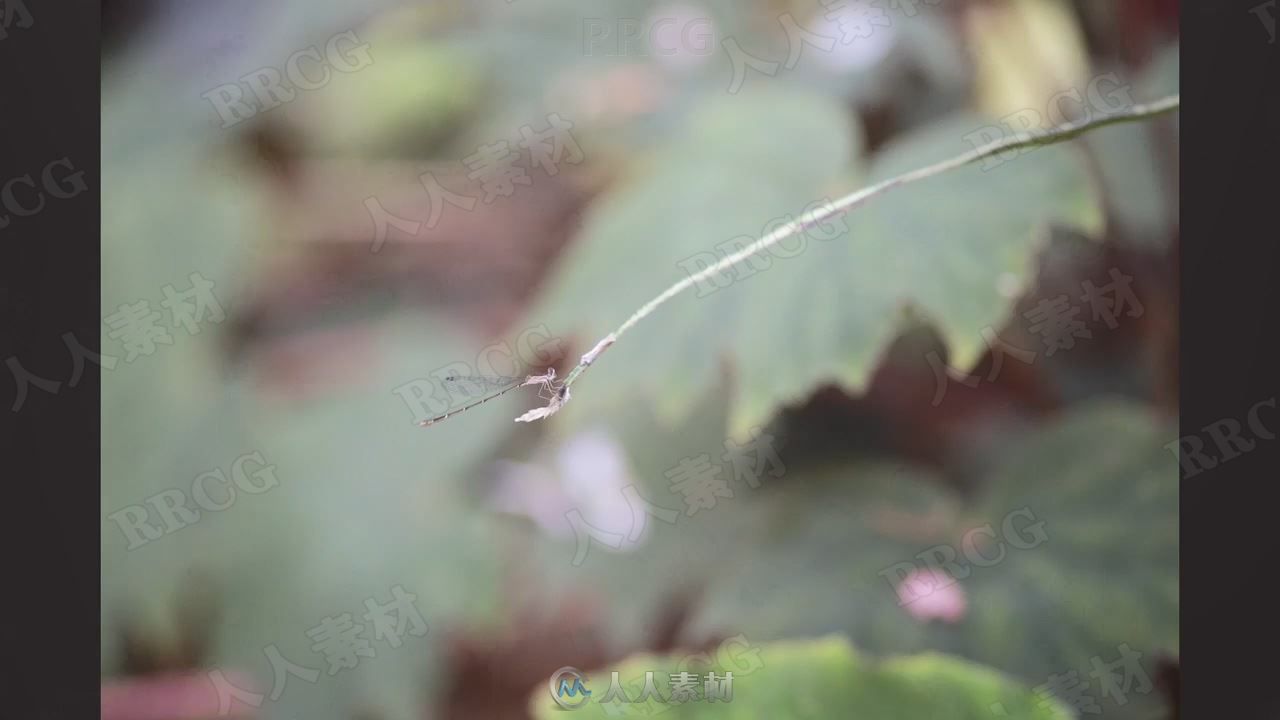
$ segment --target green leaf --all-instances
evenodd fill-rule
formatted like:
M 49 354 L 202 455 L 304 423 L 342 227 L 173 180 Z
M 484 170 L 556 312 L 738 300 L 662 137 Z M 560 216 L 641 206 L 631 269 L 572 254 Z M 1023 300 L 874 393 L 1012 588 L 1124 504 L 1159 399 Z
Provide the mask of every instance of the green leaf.
M 194 574 L 211 580 L 217 611 L 207 665 L 250 673 L 268 688 L 273 678 L 263 648 L 274 643 L 289 660 L 313 669 L 326 667 L 306 633 L 323 618 L 349 612 L 360 622 L 366 598 L 386 603 L 393 585 L 413 594 L 430 630 L 425 638 L 407 636 L 399 649 L 375 642 L 377 657 L 362 659 L 359 667 L 311 684 L 295 678 L 279 701 L 266 704 L 264 717 L 333 716 L 360 704 L 374 705 L 389 718 L 420 717 L 425 678 L 441 677 L 432 668 L 447 624 L 493 611 L 498 595 L 492 518 L 464 496 L 464 478 L 513 425 L 510 419 L 533 400 L 514 392 L 457 422 L 422 429 L 394 389 L 452 363 L 475 361 L 478 342 L 463 340 L 419 312 L 403 312 L 384 321 L 366 321 L 348 342 L 330 347 L 348 358 L 347 372 L 336 380 L 311 386 L 307 403 L 276 402 L 256 381 L 252 356 L 239 368 L 226 368 L 223 340 L 238 307 L 243 280 L 270 225 L 264 227 L 258 180 L 210 160 L 223 136 L 206 137 L 168 115 L 155 115 L 139 89 L 130 94 L 104 94 L 104 178 L 104 315 L 120 304 L 147 300 L 158 313 L 166 284 L 185 290 L 194 271 L 210 280 L 228 321 L 201 323 L 199 335 L 169 326 L 174 343 L 126 363 L 121 345 L 103 326 L 102 353 L 117 358 L 116 368 L 102 371 L 102 584 L 102 658 L 105 677 L 119 674 L 124 622 L 153 641 L 176 642 L 175 605 Z M 111 515 L 132 506 L 148 512 L 147 525 L 166 527 L 149 499 L 164 491 L 180 491 L 193 511 L 193 481 L 204 472 L 220 471 L 230 478 L 237 458 L 256 451 L 272 466 L 280 484 L 260 494 L 238 493 L 232 505 L 130 550 L 128 534 Z M 219 482 L 207 482 L 208 492 L 220 502 L 226 491 Z M 356 330 L 354 321 L 333 323 Z
M 733 273 L 679 295 L 632 329 L 591 369 L 591 381 L 575 389 L 570 417 L 587 417 L 618 401 L 621 391 L 639 388 L 669 420 L 683 416 L 728 360 L 737 380 L 731 424 L 734 436 L 764 421 L 779 405 L 798 401 L 822 381 L 837 381 L 849 388 L 861 388 L 880 351 L 896 331 L 902 306 L 911 305 L 936 322 L 953 349 L 953 365 L 964 366 L 985 349 L 982 328 L 997 325 L 1007 310 L 1009 277 L 1025 283 L 1040 236 L 1038 230 L 1053 220 L 1095 229 L 1100 217 L 1084 173 L 1067 148 L 1040 148 L 986 172 L 979 166 L 965 168 L 872 201 L 843 220 L 832 221 L 736 266 Z M 654 160 L 651 169 L 614 191 L 593 213 L 536 317 L 588 337 L 602 337 L 663 288 L 733 251 L 735 237 L 743 244 L 812 207 L 855 188 L 973 149 L 966 138 L 990 123 L 971 114 L 947 119 L 904 138 L 875 157 L 866 180 L 849 161 L 848 132 L 839 109 L 801 93 L 762 90 L 713 101 L 690 121 L 690 129 Z
M 860 646 L 875 652 L 911 652 L 929 649 L 960 650 L 953 633 L 946 628 L 917 622 L 898 606 L 889 567 L 912 559 L 922 548 L 945 541 L 959 514 L 960 500 L 926 470 L 888 463 L 864 462 L 823 469 L 790 471 L 771 485 L 701 521 L 708 535 L 725 536 L 716 547 L 734 549 L 733 554 L 719 557 L 727 571 L 712 584 L 696 626 L 709 632 L 728 628 L 762 639 L 841 630 Z M 743 517 L 746 503 L 756 504 L 754 517 Z
M 734 672 L 732 701 L 707 702 L 700 683 L 697 699 L 676 705 L 649 700 L 647 706 L 621 707 L 610 713 L 600 701 L 610 687 L 610 669 L 590 674 L 585 684 L 592 693 L 589 701 L 574 712 L 574 717 L 597 718 L 644 715 L 690 720 L 720 718 L 786 720 L 869 717 L 884 720 L 931 718 L 942 720 L 986 719 L 993 716 L 993 708 L 1004 709 L 1000 717 L 1050 720 L 1071 718 L 1067 711 L 1051 702 L 1043 703 L 1014 682 L 980 665 L 937 654 L 892 659 L 879 664 L 860 656 L 844 637 L 829 636 L 811 640 L 788 640 L 763 645 L 753 662 L 725 664 L 718 654 L 710 667 L 685 661 L 682 655 L 657 656 L 649 654 L 634 655 L 616 666 L 627 697 L 635 698 L 644 686 L 645 672 L 654 672 L 655 686 L 665 699 L 671 695 L 668 675 L 687 670 L 697 674 Z M 535 691 L 530 702 L 531 714 L 542 720 L 564 717 L 544 686 Z
M 880 655 L 940 651 L 977 661 L 1036 686 L 1074 670 L 1108 717 L 1148 717 L 1164 702 L 1155 690 L 1129 693 L 1125 705 L 1107 698 L 1091 675 L 1094 656 L 1107 663 L 1118 659 L 1122 643 L 1141 654 L 1142 671 L 1154 679 L 1156 653 L 1177 651 L 1177 459 L 1163 446 L 1176 433 L 1141 406 L 1119 402 L 1089 406 L 981 451 L 982 466 L 990 468 L 972 498 L 962 498 L 928 470 L 862 459 L 820 466 L 788 465 L 780 477 L 764 475 L 759 487 L 749 488 L 726 463 L 719 463 L 733 493 L 711 507 L 666 523 L 650 517 L 647 541 L 620 554 L 594 545 L 582 567 L 571 567 L 572 539 L 530 551 L 529 563 L 556 585 L 603 599 L 615 627 L 631 627 L 637 618 L 650 618 L 674 589 L 702 589 L 686 638 L 742 634 L 754 642 L 838 632 L 868 652 Z M 687 507 L 665 473 L 683 459 L 705 453 L 718 464 L 724 428 L 723 397 L 714 393 L 698 403 L 688 423 L 663 431 L 658 419 L 631 416 L 613 426 L 633 459 L 634 478 L 653 505 L 682 511 Z M 956 622 L 922 621 L 900 604 L 895 588 L 903 567 L 927 568 L 921 557 L 936 547 L 949 547 L 971 571 L 957 583 L 968 608 Z M 966 556 L 965 534 L 990 523 L 1004 545 L 1003 558 L 981 567 Z M 1035 543 L 1033 524 L 1043 520 L 1047 540 Z M 985 545 L 980 551 L 988 559 L 999 554 Z M 1034 515 L 1009 517 L 1024 507 Z
M 363 336 L 376 350 L 362 361 L 359 376 L 325 389 L 305 404 L 273 404 L 242 381 L 203 376 L 198 366 L 190 366 L 181 385 L 155 383 L 129 407 L 122 401 L 127 377 L 104 376 L 104 397 L 122 409 L 109 437 L 123 441 L 145 430 L 154 450 L 133 462 L 108 449 L 104 454 L 103 507 L 108 513 L 172 487 L 185 493 L 191 506 L 193 477 L 218 468 L 231 476 L 230 464 L 239 456 L 256 450 L 272 466 L 280 484 L 259 495 L 240 493 L 224 511 L 202 513 L 197 522 L 130 551 L 116 523 L 105 520 L 102 559 L 111 572 L 103 577 L 104 635 L 114 642 L 121 619 L 140 618 L 149 633 L 166 633 L 178 589 L 194 571 L 213 579 L 221 621 L 213 630 L 212 666 L 252 673 L 269 688 L 272 676 L 263 648 L 274 644 L 291 662 L 323 671 L 326 662 L 307 633 L 324 618 L 351 612 L 359 623 L 368 598 L 386 604 L 395 585 L 416 596 L 415 605 L 430 628 L 426 637 L 405 636 L 401 648 L 374 641 L 375 657 L 362 658 L 359 666 L 313 684 L 295 681 L 270 709 L 271 717 L 323 715 L 368 700 L 397 718 L 417 715 L 425 678 L 439 677 L 438 659 L 445 627 L 454 622 L 493 616 L 498 600 L 498 557 L 492 516 L 474 504 L 465 494 L 467 471 L 496 445 L 525 398 L 504 397 L 469 415 L 469 422 L 421 428 L 393 388 L 476 353 L 445 331 L 423 331 L 423 318 L 416 314 L 375 325 Z M 182 399 L 182 391 L 189 385 L 217 388 L 209 400 Z M 128 367 L 169 363 L 159 352 Z M 164 419 L 162 427 L 143 421 L 154 415 Z M 221 499 L 221 486 L 209 482 L 210 492 Z M 105 657 L 109 675 L 116 658 Z M 153 509 L 149 523 L 160 525 Z
M 1119 403 L 1104 403 L 1083 407 L 1046 430 L 1029 437 L 995 470 L 967 528 L 986 522 L 996 524 L 1017 508 L 1029 508 L 1044 525 L 1045 542 L 1028 550 L 1009 549 L 1008 558 L 990 569 L 976 570 L 965 586 L 973 597 L 969 656 L 1042 682 L 1051 674 L 1074 670 L 1086 678 L 1094 656 L 1111 662 L 1122 643 L 1143 654 L 1142 664 L 1151 675 L 1156 652 L 1178 652 L 1178 510 L 1177 457 L 1164 446 L 1176 437 L 1175 429 L 1153 417 L 1144 407 Z

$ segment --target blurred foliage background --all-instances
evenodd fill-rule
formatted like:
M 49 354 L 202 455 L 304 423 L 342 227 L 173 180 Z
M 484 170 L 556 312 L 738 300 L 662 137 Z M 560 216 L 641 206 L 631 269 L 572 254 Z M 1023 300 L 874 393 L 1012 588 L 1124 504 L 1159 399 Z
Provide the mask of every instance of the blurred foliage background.
M 441 382 L 448 374 L 562 371 L 644 302 L 704 262 L 821 202 L 1015 131 L 1159 98 L 1178 89 L 1176 1 L 884 0 L 869 4 L 783 0 L 649 2 L 308 0 L 104 2 L 102 350 L 119 362 L 103 375 L 103 717 L 555 718 L 546 682 L 560 666 L 582 668 L 602 695 L 610 670 L 661 670 L 734 638 L 759 664 L 736 679 L 734 702 L 664 707 L 671 717 L 809 718 L 1174 717 L 1178 647 L 1176 434 L 1177 116 L 1106 129 L 985 168 L 978 165 L 877 199 L 786 257 L 772 256 L 661 307 L 592 367 L 561 414 L 528 426 L 511 420 L 539 402 L 528 388 L 424 430 L 416 421 L 472 399 Z M 1024 549 L 1004 533 L 978 555 L 1002 558 L 902 605 L 902 570 L 947 547 L 965 564 L 978 527 L 1001 529 L 1020 508 L 1043 523 L 1044 540 Z M 376 638 L 367 603 L 388 604 L 396 587 L 412 596 L 428 632 Z M 369 652 L 333 667 L 316 629 L 347 612 L 363 629 Z M 216 308 L 185 328 L 160 303 L 196 275 L 210 282 Z M 109 316 L 144 300 L 171 341 L 148 343 Z M 569 124 L 563 155 L 544 165 L 521 141 L 558 120 Z M 702 457 L 724 486 L 701 506 L 678 483 Z M 521 178 L 504 195 L 478 162 L 500 142 Z M 1129 277 L 1133 303 L 1098 309 L 1084 294 L 1116 280 Z M 275 71 L 290 90 L 287 103 L 243 79 Z M 229 123 L 218 102 L 232 83 L 251 111 Z M 303 66 L 315 87 L 290 87 L 289 58 L 314 46 Z M 219 709 L 216 676 L 251 693 Z M 1128 650 L 1141 659 L 1115 678 L 1100 670 Z M 272 657 L 301 667 L 281 685 Z M 376 232 L 382 211 L 400 225 Z M 453 196 L 430 196 L 425 177 Z

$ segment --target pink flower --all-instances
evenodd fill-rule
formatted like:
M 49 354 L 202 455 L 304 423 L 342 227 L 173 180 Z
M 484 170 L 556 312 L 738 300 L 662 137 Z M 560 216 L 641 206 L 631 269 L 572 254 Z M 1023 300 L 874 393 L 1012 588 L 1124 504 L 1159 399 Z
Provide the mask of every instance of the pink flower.
M 967 612 L 967 598 L 958 581 L 944 572 L 934 569 L 916 570 L 908 573 L 896 587 L 899 603 L 913 618 L 922 623 L 937 619 L 953 624 L 963 619 Z

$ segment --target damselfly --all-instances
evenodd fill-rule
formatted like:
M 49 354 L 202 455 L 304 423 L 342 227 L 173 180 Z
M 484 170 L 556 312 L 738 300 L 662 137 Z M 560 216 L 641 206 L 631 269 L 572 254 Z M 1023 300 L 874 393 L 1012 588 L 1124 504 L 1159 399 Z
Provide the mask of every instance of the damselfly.
M 424 427 L 432 425 L 473 408 L 518 388 L 535 385 L 539 387 L 539 396 L 549 401 L 561 392 L 559 384 L 555 382 L 556 372 L 552 367 L 546 373 L 521 377 L 491 376 L 474 375 L 470 376 L 450 376 L 443 379 L 444 384 L 460 388 L 479 388 L 479 392 L 486 393 L 479 399 L 464 406 L 420 422 L 419 425 Z

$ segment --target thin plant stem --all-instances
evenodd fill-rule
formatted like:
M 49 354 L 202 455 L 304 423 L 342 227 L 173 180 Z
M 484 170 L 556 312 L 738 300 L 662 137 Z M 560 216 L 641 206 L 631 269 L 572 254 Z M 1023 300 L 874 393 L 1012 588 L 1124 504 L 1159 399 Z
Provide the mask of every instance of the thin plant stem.
M 830 218 L 843 214 L 888 191 L 956 169 L 1010 151 L 1062 143 L 1104 126 L 1145 120 L 1178 110 L 1181 96 L 1175 94 L 1150 103 L 1135 105 L 1126 110 L 1096 118 L 1064 124 L 1046 131 L 1026 131 L 992 142 L 943 161 L 886 180 L 854 192 L 805 214 L 698 272 L 683 278 L 643 305 L 616 329 L 596 344 L 566 376 L 560 387 L 562 400 L 555 409 L 567 401 L 569 388 L 596 359 L 628 330 L 673 297 L 694 285 L 790 237 Z M 553 410 L 538 416 L 543 417 L 553 414 Z

